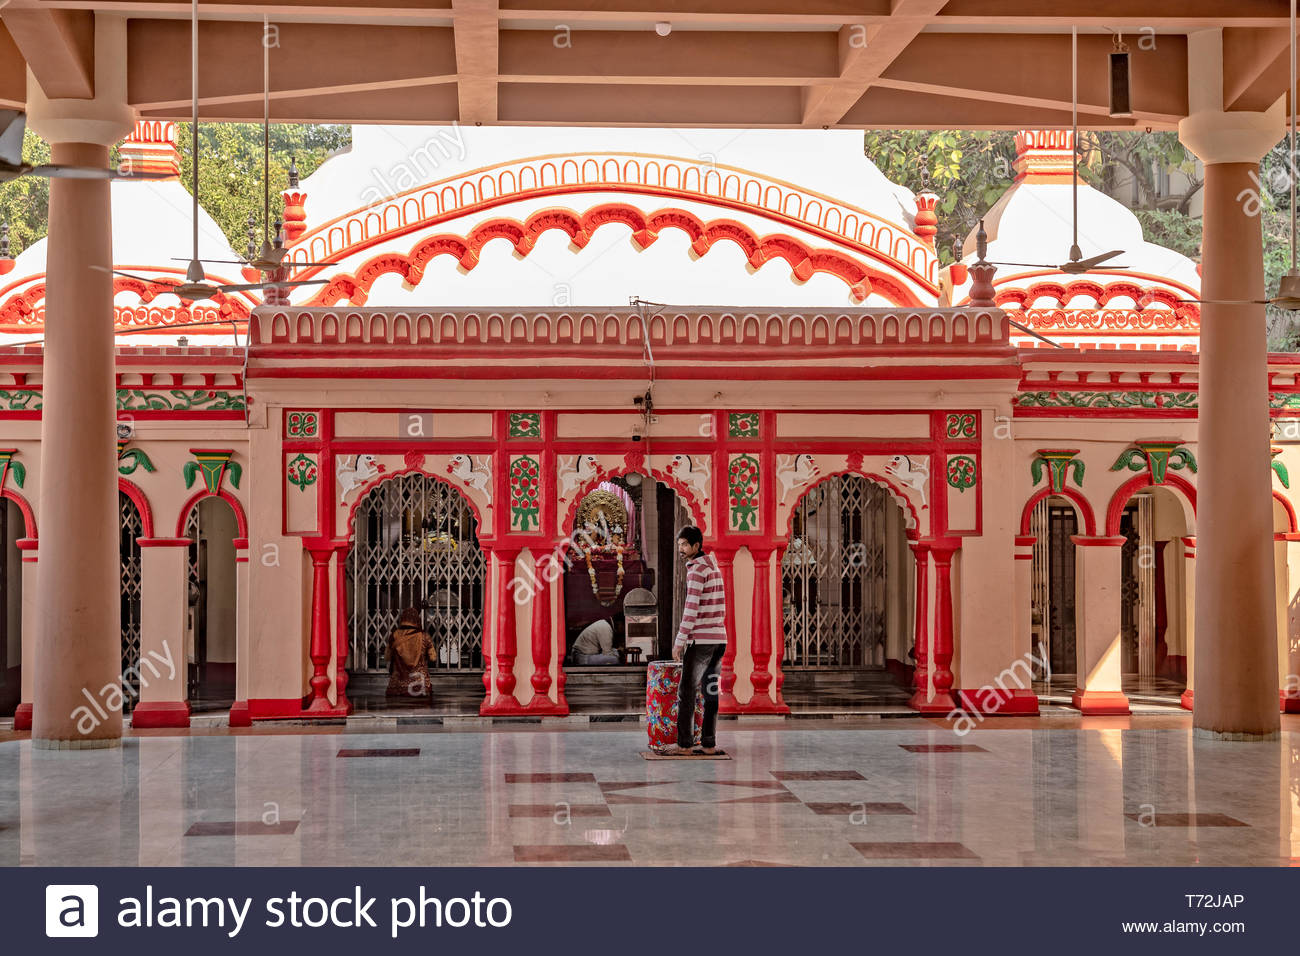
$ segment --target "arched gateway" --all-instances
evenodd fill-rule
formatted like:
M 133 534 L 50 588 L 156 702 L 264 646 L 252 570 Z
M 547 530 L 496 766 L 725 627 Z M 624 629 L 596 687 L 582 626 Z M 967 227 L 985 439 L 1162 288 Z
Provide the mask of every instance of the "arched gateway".
M 434 641 L 434 670 L 481 671 L 483 666 L 484 601 L 487 564 L 477 538 L 478 523 L 470 504 L 455 488 L 426 473 L 406 473 L 378 483 L 357 505 L 354 522 L 354 538 L 346 569 L 349 593 L 350 673 L 354 676 L 388 674 L 387 650 L 390 637 L 404 609 L 420 608 L 425 629 Z

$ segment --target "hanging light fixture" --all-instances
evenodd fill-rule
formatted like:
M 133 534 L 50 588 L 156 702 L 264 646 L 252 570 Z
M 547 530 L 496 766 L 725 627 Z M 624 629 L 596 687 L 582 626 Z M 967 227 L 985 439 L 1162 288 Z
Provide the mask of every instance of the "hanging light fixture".
M 1131 97 L 1131 71 L 1130 54 L 1121 34 L 1116 34 L 1113 51 L 1109 55 L 1110 96 L 1109 115 L 1117 117 L 1132 116 Z

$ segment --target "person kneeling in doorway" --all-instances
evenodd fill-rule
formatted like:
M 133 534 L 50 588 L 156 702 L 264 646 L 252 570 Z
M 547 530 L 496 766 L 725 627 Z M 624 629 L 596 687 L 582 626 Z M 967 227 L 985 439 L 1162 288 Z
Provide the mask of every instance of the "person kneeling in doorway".
M 606 665 L 615 665 L 619 663 L 619 658 L 613 647 L 613 627 L 609 620 L 603 619 L 595 622 L 583 629 L 575 641 L 572 650 L 572 658 L 574 663 L 579 666 Z
M 716 746 L 716 728 L 721 660 L 725 651 L 727 637 L 725 627 L 726 602 L 724 580 L 713 556 L 703 550 L 703 534 L 696 526 L 686 526 L 678 534 L 678 551 L 686 559 L 687 591 L 681 623 L 674 642 L 673 659 L 683 663 L 679 692 L 676 754 L 692 753 L 714 755 L 722 752 Z M 703 722 L 700 745 L 692 748 L 694 714 L 697 703 L 697 689 L 703 705 Z

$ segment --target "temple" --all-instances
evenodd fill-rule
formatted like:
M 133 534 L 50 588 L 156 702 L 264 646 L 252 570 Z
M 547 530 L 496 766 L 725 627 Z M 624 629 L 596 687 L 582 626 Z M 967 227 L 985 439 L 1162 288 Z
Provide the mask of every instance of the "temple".
M 160 282 L 114 278 L 122 703 L 135 727 L 187 727 L 195 714 L 228 715 L 229 725 L 387 709 L 388 640 L 403 611 L 416 607 L 432 640 L 429 690 L 401 703 L 444 714 L 559 715 L 639 707 L 646 660 L 668 654 L 683 592 L 673 546 L 677 527 L 697 523 L 725 573 L 729 611 L 721 710 L 738 714 L 824 713 L 890 707 L 977 717 L 1038 713 L 1040 699 L 1067 702 L 1087 714 L 1126 714 L 1134 698 L 1192 706 L 1197 526 L 1200 275 L 1195 261 L 1145 241 L 1136 217 L 1112 197 L 1080 184 L 1080 241 L 1085 255 L 1121 247 L 1124 258 L 1083 275 L 990 263 L 1063 260 L 1070 243 L 1071 136 L 1036 129 L 1018 133 L 1015 179 L 953 266 L 942 267 L 934 246 L 941 197 L 891 184 L 863 153 L 861 132 L 543 128 L 358 126 L 352 147 L 285 191 L 286 277 L 328 280 L 285 293 L 232 293 L 191 305 L 167 291 L 191 245 L 188 195 L 177 178 L 111 185 L 114 265 Z M 76 441 L 42 445 L 46 241 L 0 261 L 0 572 L 7 657 L 0 711 L 29 729 L 36 699 L 37 599 L 50 488 L 79 480 Z M 1273 354 L 1267 369 L 1274 458 L 1264 475 L 1232 468 L 1243 499 L 1272 500 L 1278 673 L 1295 674 L 1300 557 L 1291 476 L 1300 473 L 1300 359 Z M 120 148 L 146 169 L 178 172 L 174 125 L 142 120 Z M 569 653 L 579 630 L 602 618 L 612 622 L 619 664 L 577 665 Z M 206 214 L 199 224 L 201 256 L 216 261 L 241 258 Z M 249 281 L 234 264 L 209 267 L 215 281 Z M 1300 710 L 1300 688 L 1282 686 L 1280 708 Z

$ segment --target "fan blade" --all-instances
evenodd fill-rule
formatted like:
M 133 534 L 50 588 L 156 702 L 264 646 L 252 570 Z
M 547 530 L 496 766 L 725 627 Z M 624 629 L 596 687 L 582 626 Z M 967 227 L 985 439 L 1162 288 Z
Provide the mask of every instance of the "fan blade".
M 1054 347 L 1060 349 L 1066 348 L 1055 341 L 1049 339 L 1030 328 L 1008 317 L 1007 320 L 1011 325 L 1019 329 L 1023 332 L 1041 340 Z
M 92 264 L 91 269 L 125 277 L 138 281 L 151 284 L 177 285 L 180 283 L 175 280 L 164 277 L 146 277 L 131 273 Z
M 1177 299 L 1176 302 L 1182 304 L 1192 304 L 1205 305 L 1209 304 L 1218 305 L 1267 305 L 1272 304 L 1272 300 L 1211 300 L 1189 299 Z
M 1091 269 L 1103 262 L 1123 254 L 1123 250 L 1112 250 L 1112 251 L 1080 260 L 1075 263 L 1075 267 L 1081 267 L 1085 269 Z
M 1057 271 L 1060 267 L 1054 264 L 1034 264 L 1018 262 L 990 262 L 991 265 L 1021 267 L 1028 268 L 1043 269 Z
M 287 281 L 282 282 L 276 281 L 270 281 L 248 284 L 222 285 L 216 287 L 223 293 L 242 291 L 264 290 L 268 288 L 284 288 L 301 286 L 325 284 L 331 280 L 319 279 L 321 280 Z

